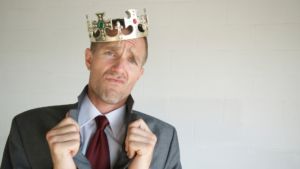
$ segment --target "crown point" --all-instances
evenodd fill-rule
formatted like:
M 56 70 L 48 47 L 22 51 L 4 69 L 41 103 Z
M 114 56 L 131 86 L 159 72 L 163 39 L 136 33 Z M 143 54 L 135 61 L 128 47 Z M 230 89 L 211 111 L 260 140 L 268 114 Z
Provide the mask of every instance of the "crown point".
M 133 23 L 136 24 L 137 22 L 137 20 L 135 19 L 133 19 Z

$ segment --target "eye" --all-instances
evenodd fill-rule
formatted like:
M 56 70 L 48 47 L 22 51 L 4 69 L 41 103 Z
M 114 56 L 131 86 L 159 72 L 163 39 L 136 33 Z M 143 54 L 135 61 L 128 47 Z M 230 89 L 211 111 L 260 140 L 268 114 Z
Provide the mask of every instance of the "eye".
M 112 56 L 115 55 L 111 52 L 107 52 L 108 55 Z
M 134 60 L 130 59 L 129 62 L 135 64 L 136 62 Z

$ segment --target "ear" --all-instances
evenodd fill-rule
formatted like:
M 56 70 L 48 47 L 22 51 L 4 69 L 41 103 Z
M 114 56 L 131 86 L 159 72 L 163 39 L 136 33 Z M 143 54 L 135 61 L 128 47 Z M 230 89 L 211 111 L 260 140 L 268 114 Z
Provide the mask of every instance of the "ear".
M 144 69 L 143 67 L 140 71 L 140 73 L 137 80 L 138 81 L 143 74 L 144 73 Z
M 88 47 L 85 51 L 85 62 L 88 70 L 90 70 L 91 63 L 92 59 L 92 52 Z

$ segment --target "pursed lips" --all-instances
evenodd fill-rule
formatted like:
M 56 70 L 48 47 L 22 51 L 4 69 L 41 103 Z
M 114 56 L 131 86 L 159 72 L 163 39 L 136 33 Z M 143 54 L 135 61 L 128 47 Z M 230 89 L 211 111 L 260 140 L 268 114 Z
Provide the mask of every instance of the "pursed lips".
M 107 77 L 106 80 L 108 80 L 110 82 L 120 84 L 125 84 L 125 80 L 111 77 Z

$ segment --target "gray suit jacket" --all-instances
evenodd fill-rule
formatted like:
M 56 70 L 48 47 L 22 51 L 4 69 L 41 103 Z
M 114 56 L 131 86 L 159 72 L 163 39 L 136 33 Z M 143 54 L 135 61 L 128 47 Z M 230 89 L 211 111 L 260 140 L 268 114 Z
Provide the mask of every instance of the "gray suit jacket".
M 64 119 L 67 112 L 70 111 L 70 116 L 78 122 L 78 117 L 80 105 L 87 90 L 87 85 L 78 98 L 78 103 L 67 105 L 55 106 L 33 109 L 20 114 L 15 117 L 12 122 L 11 128 L 3 154 L 1 169 L 25 169 L 29 168 L 36 169 L 49 169 L 53 166 L 49 148 L 46 138 L 46 133 Z M 129 124 L 137 119 L 142 118 L 147 124 L 151 130 L 158 138 L 155 148 L 151 165 L 151 169 L 181 169 L 180 157 L 178 140 L 176 131 L 174 127 L 160 120 L 145 114 L 132 110 L 133 104 L 133 100 L 131 96 L 129 96 L 126 103 L 127 107 L 125 118 L 126 128 L 126 132 Z M 125 150 L 125 143 L 123 142 L 122 150 L 114 167 L 114 169 L 125 169 L 131 161 L 127 156 Z M 73 158 L 76 164 L 79 169 L 91 169 L 90 163 L 87 159 L 81 152 L 81 146 L 77 154 Z

